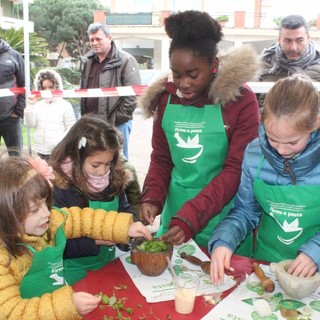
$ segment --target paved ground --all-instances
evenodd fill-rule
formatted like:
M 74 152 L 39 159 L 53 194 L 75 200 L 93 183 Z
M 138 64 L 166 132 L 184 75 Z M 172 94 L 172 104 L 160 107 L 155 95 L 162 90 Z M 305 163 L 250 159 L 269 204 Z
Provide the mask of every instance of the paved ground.
M 148 170 L 150 160 L 151 146 L 152 125 L 153 121 L 152 119 L 144 119 L 139 109 L 137 109 L 134 114 L 132 131 L 130 136 L 129 149 L 129 160 L 135 167 L 137 172 L 138 178 L 142 188 L 145 177 Z M 154 222 L 153 226 L 149 226 L 149 230 L 152 232 L 156 232 L 159 227 L 160 221 L 160 216 L 157 216 Z
M 150 157 L 151 149 L 152 120 L 152 119 L 145 120 L 142 115 L 140 109 L 137 109 L 134 114 L 133 124 L 132 131 L 130 136 L 129 153 L 129 160 L 136 168 L 139 180 L 142 186 L 144 179 L 148 169 Z M 4 152 L 6 149 L 3 141 L 0 141 L 0 152 Z M 27 150 L 27 146 L 23 147 Z
M 148 169 L 149 165 L 151 149 L 152 120 L 153 119 L 144 119 L 139 109 L 137 109 L 134 114 L 132 131 L 130 136 L 129 147 L 129 162 L 133 164 L 137 171 L 139 181 L 142 187 L 144 179 Z

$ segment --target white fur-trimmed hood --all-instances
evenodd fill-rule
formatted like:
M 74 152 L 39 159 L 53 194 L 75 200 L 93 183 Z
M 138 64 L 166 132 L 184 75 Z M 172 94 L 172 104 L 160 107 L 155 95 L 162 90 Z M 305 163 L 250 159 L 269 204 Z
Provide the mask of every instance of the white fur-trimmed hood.
M 63 84 L 62 79 L 59 73 L 52 69 L 48 69 L 50 68 L 46 69 L 43 69 L 38 72 L 35 77 L 34 84 L 35 89 L 40 91 L 42 88 L 41 84 L 43 80 L 47 79 L 52 81 L 55 89 L 63 90 Z

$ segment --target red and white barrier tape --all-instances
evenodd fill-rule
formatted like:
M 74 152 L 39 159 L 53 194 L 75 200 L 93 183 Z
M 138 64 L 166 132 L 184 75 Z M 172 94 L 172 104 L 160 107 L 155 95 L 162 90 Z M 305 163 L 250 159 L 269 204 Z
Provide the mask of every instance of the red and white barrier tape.
M 47 90 L 41 91 L 31 90 L 30 93 L 36 95 L 37 97 L 48 98 L 54 97 L 73 98 L 96 97 L 104 97 L 127 96 L 138 96 L 142 94 L 147 85 L 136 85 L 132 86 L 128 86 L 108 88 L 85 89 L 63 90 Z M 12 96 L 19 94 L 25 94 L 26 91 L 25 88 L 13 88 L 9 89 L 0 89 L 0 97 Z
M 144 90 L 149 85 L 136 85 L 132 86 L 128 86 L 108 88 L 85 89 L 67 90 L 60 90 L 30 91 L 30 94 L 34 94 L 38 97 L 47 98 L 55 97 L 72 98 L 97 97 L 104 97 L 127 96 L 138 96 L 142 94 Z M 246 84 L 250 87 L 253 92 L 258 93 L 267 93 L 274 84 L 274 82 L 247 82 Z M 0 89 L 0 97 L 10 96 L 19 94 L 23 94 L 26 92 L 25 88 L 13 88 L 9 89 Z M 313 82 L 316 88 L 320 91 L 320 82 Z

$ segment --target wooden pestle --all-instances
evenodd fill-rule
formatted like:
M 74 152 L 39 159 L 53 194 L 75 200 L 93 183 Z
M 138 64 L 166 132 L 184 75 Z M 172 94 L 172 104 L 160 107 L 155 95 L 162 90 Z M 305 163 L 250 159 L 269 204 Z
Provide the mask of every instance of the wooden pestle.
M 188 255 L 184 252 L 183 251 L 180 255 L 181 258 L 184 259 L 193 264 L 200 266 L 203 272 L 210 275 L 210 267 L 211 261 L 203 261 L 201 260 L 197 257 L 190 255 Z
M 253 270 L 259 279 L 262 285 L 263 289 L 267 292 L 273 292 L 275 288 L 275 284 L 274 283 L 270 278 L 266 276 L 264 272 L 256 262 L 255 262 L 252 264 Z

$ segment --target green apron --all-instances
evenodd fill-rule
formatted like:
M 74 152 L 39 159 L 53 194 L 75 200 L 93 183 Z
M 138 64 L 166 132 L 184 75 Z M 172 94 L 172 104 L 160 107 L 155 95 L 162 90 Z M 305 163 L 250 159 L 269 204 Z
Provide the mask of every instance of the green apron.
M 49 246 L 40 251 L 36 251 L 31 245 L 19 244 L 27 247 L 33 254 L 31 267 L 22 279 L 19 289 L 22 298 L 27 299 L 35 297 L 39 297 L 46 293 L 50 293 L 67 284 L 64 279 L 63 254 L 66 243 L 66 238 L 63 227 L 64 223 L 56 230 L 55 241 L 55 246 Z M 58 210 L 67 216 L 67 213 L 57 208 L 56 209 Z
M 202 108 L 170 104 L 170 95 L 162 121 L 162 127 L 165 132 L 174 166 L 166 200 L 161 216 L 161 224 L 157 234 L 159 236 L 167 232 L 171 220 L 181 208 L 184 203 L 198 195 L 212 179 L 220 173 L 223 167 L 228 150 L 228 142 L 222 116 L 221 105 L 206 105 Z M 225 206 L 221 212 L 211 219 L 207 225 L 198 233 L 194 239 L 197 244 L 206 247 L 215 227 L 227 214 L 232 206 L 233 200 Z M 248 246 L 251 254 L 252 240 Z
M 97 270 L 111 261 L 115 259 L 115 246 L 100 246 L 99 254 L 94 256 L 89 256 L 76 258 L 64 259 L 65 278 L 68 282 L 71 285 L 75 283 L 85 277 L 87 270 Z M 118 211 L 119 207 L 119 198 L 115 197 L 113 201 L 106 202 L 98 201 L 89 201 L 89 207 L 95 209 L 103 209 L 107 211 L 113 210 Z
M 320 185 L 288 185 L 284 186 L 276 185 L 268 185 L 258 178 L 264 157 L 262 156 L 254 182 L 254 193 L 257 200 L 263 209 L 263 213 L 257 235 L 256 245 L 254 252 L 254 258 L 271 262 L 278 262 L 285 259 L 295 259 L 297 255 L 297 251 L 303 244 L 320 230 L 319 210 L 320 204 Z

